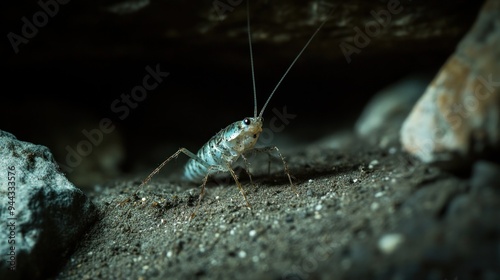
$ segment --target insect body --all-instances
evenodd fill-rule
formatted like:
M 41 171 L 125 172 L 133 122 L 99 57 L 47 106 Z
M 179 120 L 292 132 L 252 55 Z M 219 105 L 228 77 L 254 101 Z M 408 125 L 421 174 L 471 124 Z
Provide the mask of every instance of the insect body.
M 259 117 L 255 118 L 248 117 L 241 121 L 234 122 L 222 130 L 214 136 L 198 151 L 197 156 L 200 160 L 193 158 L 189 160 L 185 167 L 184 177 L 189 180 L 194 182 L 199 181 L 204 178 L 207 174 L 212 174 L 216 172 L 228 172 L 227 166 L 232 166 L 239 158 L 243 154 L 248 151 L 252 150 L 257 141 L 259 136 L 262 131 L 262 118 Z
M 151 178 L 167 163 L 181 153 L 185 154 L 190 158 L 184 169 L 184 178 L 190 181 L 195 182 L 203 181 L 201 191 L 198 202 L 199 206 L 209 176 L 219 172 L 229 172 L 235 181 L 248 207 L 250 207 L 244 191 L 232 167 L 237 160 L 242 157 L 245 163 L 247 172 L 252 181 L 245 155 L 251 152 L 262 152 L 269 153 L 274 151 L 278 154 L 282 161 L 284 166 L 284 170 L 294 191 L 295 191 L 287 165 L 282 155 L 277 147 L 256 148 L 254 147 L 262 130 L 263 118 L 262 116 L 268 103 L 283 80 L 298 59 L 327 20 L 325 19 L 322 23 L 316 30 L 285 72 L 269 96 L 266 102 L 257 116 L 257 103 L 252 48 L 251 39 L 248 0 L 247 2 L 247 18 L 248 38 L 250 50 L 250 58 L 252 74 L 254 102 L 254 116 L 245 118 L 229 125 L 220 131 L 214 136 L 195 154 L 185 148 L 181 148 L 158 166 L 143 182 L 139 188 L 148 183 Z
M 209 140 L 198 152 L 195 157 L 191 157 L 184 169 L 184 178 L 193 182 L 198 182 L 203 179 L 202 194 L 204 191 L 204 187 L 209 176 L 215 173 L 222 172 L 230 172 L 246 202 L 248 207 L 250 207 L 248 201 L 235 173 L 232 168 L 233 164 L 241 157 L 243 157 L 246 165 L 246 170 L 251 179 L 245 155 L 246 153 L 254 150 L 254 147 L 262 130 L 262 118 L 260 117 L 248 117 L 240 121 L 235 122 L 223 129 Z M 286 173 L 290 179 L 291 185 L 292 183 L 285 160 L 284 162 Z

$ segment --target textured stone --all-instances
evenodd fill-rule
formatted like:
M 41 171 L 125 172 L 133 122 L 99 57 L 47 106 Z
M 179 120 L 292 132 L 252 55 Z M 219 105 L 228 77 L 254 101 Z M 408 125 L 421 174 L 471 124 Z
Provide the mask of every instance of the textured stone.
M 11 255 L 15 256 L 15 271 L 11 271 L 11 263 L 3 259 L 0 263 L 0 279 L 32 279 L 46 277 L 55 271 L 61 263 L 62 259 L 70 251 L 75 242 L 96 217 L 95 207 L 85 195 L 65 178 L 58 168 L 48 148 L 30 143 L 19 141 L 10 133 L 0 131 L 0 219 L 2 223 L 0 232 L 3 239 L 0 243 L 0 254 L 4 256 Z
M 26 52 L 23 57 L 16 57 L 12 60 L 18 63 L 21 58 L 30 61 L 50 61 L 55 58 L 63 59 L 74 58 L 79 60 L 118 57 L 142 58 L 147 57 L 169 61 L 182 58 L 181 53 L 187 53 L 195 60 L 208 55 L 207 50 L 212 50 L 227 64 L 248 66 L 248 60 L 234 59 L 232 55 L 235 41 L 242 46 L 247 46 L 246 21 L 246 1 L 204 0 L 194 4 L 186 1 L 132 0 L 108 0 L 104 1 L 89 1 L 84 4 L 71 1 L 65 5 L 59 5 L 59 12 L 49 19 L 50 28 L 42 27 L 43 36 L 36 36 L 38 40 L 43 40 L 52 44 L 43 44 L 35 51 Z M 325 44 L 317 54 L 323 57 L 345 59 L 338 45 L 344 43 L 354 44 L 357 27 L 365 32 L 365 25 L 382 19 L 372 16 L 387 10 L 387 1 L 358 0 L 346 2 L 338 1 L 330 3 L 313 0 L 301 1 L 251 1 L 251 13 L 254 26 L 254 41 L 286 46 L 279 55 L 271 54 L 273 59 L 269 64 L 275 63 L 276 59 L 288 60 L 310 35 L 312 30 L 332 8 L 336 11 L 322 33 L 328 34 L 329 44 Z M 363 52 L 372 53 L 417 52 L 422 50 L 414 47 L 432 44 L 435 49 L 448 49 L 467 30 L 473 18 L 470 12 L 477 9 L 478 3 L 464 0 L 449 2 L 426 1 L 398 1 L 401 11 L 396 14 L 389 15 L 389 22 L 377 32 L 377 40 L 370 39 L 370 51 L 362 47 Z M 23 15 L 31 22 L 34 12 L 42 10 L 38 2 L 26 3 L 11 2 L 0 13 L 0 17 L 8 30 L 22 37 Z M 29 40 L 26 44 L 22 43 L 16 48 L 21 52 L 33 43 Z M 13 53 L 13 47 L 9 46 L 3 50 Z M 226 55 L 232 59 L 221 58 L 221 53 Z M 54 46 L 60 48 L 58 52 L 54 52 Z M 379 15 L 383 20 L 387 15 Z
M 491 0 L 486 2 L 474 26 L 459 44 L 456 51 L 447 61 L 417 104 L 403 125 L 401 132 L 401 139 L 404 149 L 426 162 L 450 162 L 458 157 L 463 158 L 480 155 L 488 151 L 498 149 L 500 142 L 500 95 L 500 2 Z
M 384 148 L 393 143 L 397 142 L 399 138 L 399 132 L 402 124 L 405 119 L 418 99 L 422 94 L 429 83 L 431 79 L 423 75 L 416 75 L 407 77 L 398 82 L 383 89 L 374 95 L 363 111 L 355 126 L 356 134 L 365 139 Z
M 472 170 L 472 175 L 470 181 L 470 185 L 472 189 L 477 192 L 485 188 L 500 188 L 500 165 L 492 162 L 482 160 L 475 163 Z

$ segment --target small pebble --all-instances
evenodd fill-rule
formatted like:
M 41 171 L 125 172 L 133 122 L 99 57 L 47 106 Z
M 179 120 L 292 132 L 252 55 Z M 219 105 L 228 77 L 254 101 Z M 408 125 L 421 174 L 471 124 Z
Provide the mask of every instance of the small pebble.
M 242 250 L 238 252 L 238 257 L 243 258 L 247 257 L 245 256 L 247 255 L 245 251 Z
M 257 233 L 256 230 L 252 230 L 249 232 L 249 236 L 252 237 L 254 237 L 256 234 Z
M 393 233 L 391 234 L 386 234 L 379 239 L 378 243 L 378 247 L 383 253 L 388 254 L 392 253 L 403 241 L 405 237 L 401 234 L 397 233 Z
M 375 197 L 377 198 L 380 197 L 381 197 L 385 194 L 382 192 L 377 192 L 376 194 L 375 192 Z
M 368 167 L 369 169 L 373 169 L 374 167 L 375 166 L 379 164 L 378 160 L 373 160 L 369 163 Z
M 318 211 L 320 211 L 321 210 L 323 206 L 320 204 L 319 204 L 315 206 L 315 210 Z

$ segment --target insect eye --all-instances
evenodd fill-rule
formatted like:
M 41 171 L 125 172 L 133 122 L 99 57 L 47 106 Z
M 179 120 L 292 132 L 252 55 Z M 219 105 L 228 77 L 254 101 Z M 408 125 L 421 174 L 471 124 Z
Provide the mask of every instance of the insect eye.
M 244 124 L 246 125 L 250 125 L 251 121 L 249 118 L 245 118 L 243 121 Z

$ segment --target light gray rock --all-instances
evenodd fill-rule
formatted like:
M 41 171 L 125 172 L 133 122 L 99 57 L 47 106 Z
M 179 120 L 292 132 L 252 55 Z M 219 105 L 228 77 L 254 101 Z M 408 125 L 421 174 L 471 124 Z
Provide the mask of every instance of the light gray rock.
M 0 279 L 29 279 L 44 278 L 53 273 L 81 235 L 96 218 L 97 214 L 95 207 L 83 192 L 70 183 L 60 171 L 48 148 L 30 143 L 17 140 L 14 135 L 0 130 L 0 213 L 1 227 L 0 254 L 2 258 L 0 265 Z M 10 267 L 16 267 L 13 272 Z
M 448 60 L 434 79 L 405 122 L 401 130 L 401 141 L 404 149 L 425 162 L 436 162 L 456 165 L 464 159 L 480 156 L 490 151 L 498 151 L 500 144 L 500 7 L 500 1 L 489 0 L 485 3 L 475 24 L 466 36 L 462 39 L 455 52 Z
M 405 78 L 381 90 L 372 98 L 363 111 L 355 126 L 355 130 L 357 135 L 382 148 L 386 148 L 389 145 L 398 141 L 399 137 L 399 132 L 404 121 L 419 98 L 423 93 L 430 82 L 432 78 L 422 74 L 420 75 L 413 75 Z

